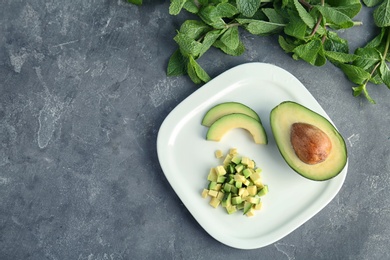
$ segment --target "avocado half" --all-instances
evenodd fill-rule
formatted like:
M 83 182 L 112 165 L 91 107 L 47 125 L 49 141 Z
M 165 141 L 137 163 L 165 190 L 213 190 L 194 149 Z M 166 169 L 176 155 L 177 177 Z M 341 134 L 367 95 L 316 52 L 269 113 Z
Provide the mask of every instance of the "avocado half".
M 330 179 L 338 175 L 344 168 L 347 162 L 347 151 L 344 139 L 334 126 L 325 118 L 319 114 L 293 101 L 284 101 L 274 108 L 270 114 L 270 124 L 278 148 L 282 156 L 286 162 L 294 171 L 311 180 L 322 181 Z M 297 155 L 291 142 L 292 125 L 296 123 L 300 123 L 312 125 L 319 129 L 328 136 L 331 144 L 331 149 L 325 160 L 322 161 L 315 164 L 309 164 L 302 161 Z

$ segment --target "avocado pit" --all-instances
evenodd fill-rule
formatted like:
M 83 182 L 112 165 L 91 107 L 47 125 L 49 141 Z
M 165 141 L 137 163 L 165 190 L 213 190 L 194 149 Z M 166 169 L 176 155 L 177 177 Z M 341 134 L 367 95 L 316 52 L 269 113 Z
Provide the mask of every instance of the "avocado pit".
M 291 125 L 290 139 L 291 143 L 294 150 L 299 159 L 303 162 L 310 165 L 317 164 L 326 160 L 332 148 L 332 144 L 327 134 L 317 127 L 313 125 L 305 123 L 295 123 Z

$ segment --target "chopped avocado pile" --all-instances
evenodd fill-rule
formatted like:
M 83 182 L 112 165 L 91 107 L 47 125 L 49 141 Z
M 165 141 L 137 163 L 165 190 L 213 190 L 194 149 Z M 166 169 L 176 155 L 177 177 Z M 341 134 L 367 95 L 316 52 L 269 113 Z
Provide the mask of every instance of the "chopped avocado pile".
M 222 152 L 219 150 L 215 153 L 217 158 L 222 158 L 223 160 L 222 164 L 215 167 L 211 168 L 207 178 L 208 182 L 208 189 L 203 189 L 202 196 L 204 198 L 211 198 L 209 203 L 212 207 L 216 208 L 220 205 L 224 208 L 229 215 L 242 210 L 244 214 L 249 217 L 254 216 L 256 210 L 260 210 L 262 205 L 261 197 L 268 193 L 268 186 L 263 184 L 261 177 L 261 169 L 257 167 L 254 161 L 247 157 L 243 157 L 238 154 L 237 149 L 232 148 L 225 157 L 221 156 Z

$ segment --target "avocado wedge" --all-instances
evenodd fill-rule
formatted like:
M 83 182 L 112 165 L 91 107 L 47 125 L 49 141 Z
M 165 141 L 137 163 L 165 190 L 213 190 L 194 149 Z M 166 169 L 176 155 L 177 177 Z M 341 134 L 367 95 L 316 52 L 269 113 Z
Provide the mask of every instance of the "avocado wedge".
M 222 116 L 234 113 L 238 113 L 245 114 L 255 119 L 261 123 L 260 117 L 258 115 L 254 110 L 247 106 L 241 103 L 237 102 L 225 102 L 216 105 L 208 110 L 202 120 L 202 125 L 209 127 L 213 123 Z
M 282 156 L 288 165 L 295 171 L 301 175 L 311 180 L 322 181 L 330 179 L 338 175 L 344 168 L 347 162 L 347 151 L 345 141 L 334 125 L 321 115 L 295 102 L 289 101 L 284 101 L 274 108 L 270 114 L 270 125 L 278 148 Z
M 237 113 L 233 113 L 231 114 L 225 115 L 221 117 L 211 124 L 206 135 L 206 139 L 214 141 L 220 141 L 225 134 L 229 131 L 235 128 L 242 128 L 248 131 L 253 137 L 255 143 L 260 144 L 267 144 L 268 142 L 267 136 L 263 126 L 260 122 L 253 118 L 245 114 Z

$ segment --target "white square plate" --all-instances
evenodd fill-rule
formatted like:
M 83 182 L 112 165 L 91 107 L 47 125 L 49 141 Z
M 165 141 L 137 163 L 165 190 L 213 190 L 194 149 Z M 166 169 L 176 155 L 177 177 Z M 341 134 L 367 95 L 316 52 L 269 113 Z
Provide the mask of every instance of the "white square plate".
M 271 131 L 269 120 L 269 115 L 272 109 L 283 101 L 289 100 L 299 103 L 320 114 L 332 122 L 329 117 L 300 81 L 288 72 L 274 65 L 262 63 L 247 63 L 233 68 L 223 73 L 200 88 L 178 105 L 167 117 L 162 124 L 158 134 L 157 143 L 158 158 L 163 171 L 170 184 L 186 207 L 202 227 L 213 237 L 222 243 L 235 248 L 246 249 L 260 248 L 275 242 L 287 235 L 311 218 L 328 204 L 335 196 L 343 185 L 347 172 L 347 164 L 342 172 L 331 180 L 320 182 L 308 180 L 291 170 L 280 155 Z M 209 200 L 201 197 L 201 191 L 208 185 L 207 176 L 210 168 L 218 165 L 221 161 L 215 158 L 214 153 L 218 148 L 226 152 L 233 147 L 237 148 L 240 155 L 251 157 L 262 170 L 263 182 L 269 186 L 269 193 L 262 198 L 263 208 L 253 217 L 248 217 L 239 213 L 228 215 L 222 206 L 215 209 L 209 205 Z M 242 129 L 233 129 L 224 136 L 220 142 L 206 141 L 207 127 L 201 125 L 201 121 L 208 109 L 217 104 L 229 101 L 240 102 L 250 107 L 258 113 L 268 136 L 269 145 L 259 145 L 254 143 L 252 136 L 246 131 Z

